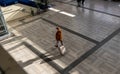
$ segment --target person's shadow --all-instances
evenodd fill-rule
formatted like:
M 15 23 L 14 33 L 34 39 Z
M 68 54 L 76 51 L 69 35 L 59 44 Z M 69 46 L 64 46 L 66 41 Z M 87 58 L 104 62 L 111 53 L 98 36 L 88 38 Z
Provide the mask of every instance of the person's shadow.
M 40 64 L 47 62 L 47 63 L 60 58 L 62 57 L 60 54 L 55 56 L 50 57 L 46 56 L 48 57 L 44 57 L 43 61 L 40 62 Z
M 40 62 L 40 64 L 47 62 L 47 63 L 60 58 L 62 57 L 59 52 L 58 48 L 54 47 L 50 48 L 52 50 L 47 51 L 43 56 L 42 54 L 43 61 Z

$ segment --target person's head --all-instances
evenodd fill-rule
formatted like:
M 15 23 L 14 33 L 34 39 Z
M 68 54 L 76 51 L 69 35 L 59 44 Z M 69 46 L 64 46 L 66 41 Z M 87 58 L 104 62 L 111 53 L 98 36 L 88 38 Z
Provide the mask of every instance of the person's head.
M 60 27 L 57 26 L 56 29 L 59 30 L 60 30 Z

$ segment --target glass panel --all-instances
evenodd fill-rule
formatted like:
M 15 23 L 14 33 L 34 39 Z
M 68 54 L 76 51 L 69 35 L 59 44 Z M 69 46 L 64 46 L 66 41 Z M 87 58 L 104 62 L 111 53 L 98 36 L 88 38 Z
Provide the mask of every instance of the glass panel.
M 0 11 L 0 36 L 3 35 L 7 34 L 8 33 L 5 21 L 3 16 L 2 13 L 1 8 Z

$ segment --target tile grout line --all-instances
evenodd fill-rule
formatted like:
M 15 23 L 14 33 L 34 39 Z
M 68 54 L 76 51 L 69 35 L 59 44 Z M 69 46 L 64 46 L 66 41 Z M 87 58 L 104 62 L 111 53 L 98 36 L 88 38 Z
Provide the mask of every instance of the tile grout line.
M 74 31 L 62 26 L 58 25 L 58 24 L 46 19 L 41 17 L 41 19 L 49 23 L 51 23 L 51 25 L 58 26 L 67 31 L 71 33 L 81 37 L 82 38 L 94 43 L 97 44 L 100 42 L 98 41 L 97 41 L 88 37 L 83 35 L 79 33 Z
M 30 40 L 23 37 L 22 41 L 23 41 L 24 44 L 33 52 L 37 55 L 38 55 L 38 57 L 42 58 L 43 60 L 46 61 L 46 63 L 53 67 L 54 69 L 57 70 L 58 72 L 63 73 L 61 72 L 64 69 L 55 63 L 54 61 L 52 61 L 52 59 L 49 58 L 46 55 L 36 49 L 40 47 L 37 44 L 34 43 Z M 22 34 L 16 30 L 12 28 L 11 26 L 8 25 L 8 29 L 10 29 L 10 30 L 12 33 L 15 34 L 15 36 L 22 36 Z M 47 57 L 47 60 L 44 59 L 44 57 Z M 47 60 L 50 60 L 51 62 L 47 62 Z M 33 48 L 33 49 L 30 49 L 29 47 Z M 34 46 L 32 46 L 34 44 Z M 41 56 L 41 55 L 43 55 Z M 43 57 L 43 56 L 45 56 Z M 40 18 L 40 17 L 39 17 Z M 23 70 L 24 70 L 24 69 Z
M 64 69 L 62 74 L 66 74 L 67 73 L 72 69 L 82 62 L 96 51 L 101 47 L 115 36 L 120 33 L 120 28 L 118 29 L 112 33 L 112 34 L 107 37 L 97 45 L 92 48 L 87 52 L 81 56 L 76 60 L 69 65 L 69 66 Z

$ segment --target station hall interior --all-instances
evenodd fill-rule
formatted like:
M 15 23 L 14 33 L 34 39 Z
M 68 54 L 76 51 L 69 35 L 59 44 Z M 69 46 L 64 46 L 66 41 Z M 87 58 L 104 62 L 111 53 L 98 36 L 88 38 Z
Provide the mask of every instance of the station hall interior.
M 120 74 L 120 0 L 0 0 L 0 74 Z M 62 56 L 61 53 L 61 47 L 57 46 L 56 45 L 57 42 L 56 37 L 57 31 L 59 28 L 62 36 L 62 40 L 59 41 L 64 43 L 60 43 L 65 47 L 65 52 Z

